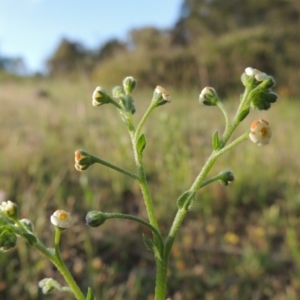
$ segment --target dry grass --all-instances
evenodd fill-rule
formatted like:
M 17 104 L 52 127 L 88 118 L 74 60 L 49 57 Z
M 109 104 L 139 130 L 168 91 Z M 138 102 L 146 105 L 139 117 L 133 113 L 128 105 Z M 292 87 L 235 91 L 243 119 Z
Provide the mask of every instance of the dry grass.
M 48 220 L 52 212 L 59 207 L 73 212 L 77 221 L 75 226 L 66 233 L 63 246 L 63 255 L 82 288 L 92 285 L 100 299 L 151 299 L 154 276 L 153 259 L 142 243 L 140 226 L 124 221 L 108 222 L 98 229 L 87 228 L 84 224 L 84 216 L 90 210 L 133 212 L 141 216 L 145 215 L 144 209 L 138 187 L 132 180 L 101 166 L 94 166 L 84 173 L 78 173 L 73 166 L 75 149 L 81 148 L 133 171 L 134 166 L 127 132 L 114 107 L 107 106 L 92 108 L 91 95 L 95 85 L 84 83 L 26 80 L 18 82 L 5 82 L 0 85 L 0 123 L 1 127 L 0 144 L 0 197 L 18 202 L 21 208 L 21 215 L 34 221 L 37 232 L 51 248 L 53 231 Z M 236 179 L 233 185 L 225 188 L 215 183 L 200 192 L 194 208 L 187 219 L 174 247 L 170 270 L 169 292 L 173 300 L 206 299 L 296 299 L 300 291 L 298 279 L 300 275 L 299 228 L 300 199 L 299 195 L 299 140 L 297 131 L 299 103 L 282 99 L 267 112 L 253 112 L 242 124 L 239 132 L 246 130 L 253 118 L 266 118 L 274 131 L 270 145 L 260 148 L 248 141 L 222 157 L 212 171 L 212 175 L 224 169 L 233 169 Z M 223 118 L 217 108 L 198 106 L 198 92 L 182 93 L 171 91 L 173 102 L 156 110 L 146 125 L 147 146 L 145 150 L 145 162 L 159 221 L 165 233 L 169 227 L 176 209 L 176 199 L 192 182 L 210 152 L 212 132 L 223 129 Z M 0 299 L 45 299 L 38 293 L 37 282 L 44 277 L 52 276 L 63 282 L 53 268 L 21 240 L 16 250 L 0 255 L 1 270 L 0 283 Z M 152 96 L 152 91 L 137 91 L 135 99 L 137 108 L 136 120 L 140 118 Z M 238 99 L 225 102 L 233 114 Z M 66 295 L 56 294 L 46 299 L 68 299 Z

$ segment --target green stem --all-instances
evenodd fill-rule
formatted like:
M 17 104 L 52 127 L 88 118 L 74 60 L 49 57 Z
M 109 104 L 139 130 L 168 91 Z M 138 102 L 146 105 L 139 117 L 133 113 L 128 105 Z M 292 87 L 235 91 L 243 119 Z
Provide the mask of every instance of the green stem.
M 155 300 L 165 300 L 166 295 L 167 279 L 168 264 L 169 260 L 169 256 L 165 256 L 162 260 L 156 259 L 156 277 L 155 296 Z
M 134 155 L 139 181 L 140 188 L 143 195 L 144 200 L 149 220 L 151 225 L 156 228 L 160 233 L 159 228 L 155 214 L 153 206 L 153 203 L 149 189 L 142 161 L 142 155 L 138 153 L 137 146 L 137 141 L 138 137 L 135 133 L 131 131 L 130 133 L 133 149 Z
M 73 292 L 77 300 L 85 300 L 85 296 L 83 294 L 72 276 L 63 261 L 60 253 L 59 246 L 62 229 L 55 227 L 55 261 L 52 261 L 58 269 L 66 281 Z
M 232 134 L 240 122 L 239 120 L 239 116 L 244 109 L 249 106 L 249 95 L 250 91 L 246 88 L 244 93 L 240 102 L 240 104 L 237 110 L 234 118 L 231 124 L 229 124 L 223 135 L 222 139 L 222 143 L 224 147 L 225 146 Z
M 248 132 L 241 136 L 225 147 L 219 150 L 213 151 L 203 167 L 201 171 L 195 180 L 190 189 L 190 190 L 195 192 L 207 184 L 218 179 L 217 176 L 211 178 L 205 181 L 204 180 L 208 173 L 219 156 L 226 152 L 235 146 L 248 138 Z M 165 251 L 164 262 L 167 263 L 169 259 L 171 249 L 177 234 L 188 211 L 187 209 L 179 209 L 175 217 L 171 228 L 166 241 L 165 246 Z M 165 298 L 160 298 L 163 292 L 164 291 L 158 290 L 160 296 L 156 299 L 163 299 Z M 166 273 L 165 277 L 159 278 L 166 283 Z M 193 196 L 192 192 L 190 197 L 194 197 Z M 186 199 L 187 202 L 191 199 Z
M 225 107 L 221 101 L 218 101 L 217 104 L 218 108 L 219 107 L 223 114 L 225 119 L 225 124 L 226 124 L 225 128 L 225 132 L 227 132 L 229 127 L 230 123 L 227 111 Z
M 150 114 L 153 110 L 156 107 L 152 105 L 152 102 L 143 116 L 140 122 L 137 127 L 136 131 L 135 132 L 134 138 L 136 141 L 139 137 L 141 130 L 143 126 Z
M 140 179 L 139 178 L 137 175 L 127 170 L 114 165 L 93 155 L 91 155 L 96 163 L 98 163 L 106 166 L 119 172 L 129 176 L 136 180 Z
M 85 297 L 71 275 L 64 263 L 61 257 L 59 249 L 59 244 L 61 233 L 62 230 L 56 227 L 55 236 L 55 255 L 47 248 L 46 248 L 40 240 L 36 237 L 36 242 L 33 246 L 46 256 L 51 262 L 51 263 L 55 265 L 66 281 L 77 299 L 80 300 L 85 300 Z M 16 222 L 19 228 L 24 231 L 29 233 L 32 234 L 18 219 Z

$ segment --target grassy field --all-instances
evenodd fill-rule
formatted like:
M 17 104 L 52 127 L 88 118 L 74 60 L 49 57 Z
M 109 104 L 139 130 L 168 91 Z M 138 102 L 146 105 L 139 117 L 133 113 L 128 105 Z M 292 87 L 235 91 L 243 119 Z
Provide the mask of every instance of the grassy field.
M 0 197 L 2 201 L 9 199 L 19 204 L 21 216 L 31 219 L 35 225 L 35 231 L 49 247 L 53 247 L 53 228 L 48 219 L 55 209 L 61 208 L 72 212 L 75 217 L 75 225 L 64 233 L 62 255 L 82 288 L 87 288 L 90 284 L 97 294 L 97 299 L 142 299 L 153 300 L 153 291 L 155 271 L 152 255 L 144 245 L 141 236 L 145 229 L 128 221 L 108 221 L 99 228 L 88 228 L 83 220 L 89 210 L 131 213 L 145 218 L 145 211 L 138 185 L 131 179 L 99 165 L 93 166 L 85 172 L 79 173 L 74 169 L 74 150 L 84 149 L 106 160 L 130 170 L 134 170 L 134 163 L 127 131 L 113 106 L 91 107 L 91 96 L 96 84 L 84 82 L 49 81 L 41 80 L 5 81 L 0 84 Z M 300 247 L 299 242 L 300 188 L 299 173 L 300 167 L 298 130 L 300 103 L 296 100 L 280 99 L 268 112 L 252 112 L 241 125 L 236 134 L 243 133 L 255 118 L 263 118 L 269 121 L 273 134 L 270 144 L 259 148 L 248 140 L 220 158 L 210 176 L 228 168 L 235 173 L 235 183 L 225 188 L 216 182 L 197 193 L 197 200 L 176 241 L 172 254 L 169 275 L 169 295 L 174 300 L 254 299 L 297 300 L 300 292 Z M 217 108 L 205 107 L 198 104 L 199 91 L 182 92 L 170 90 L 173 100 L 170 104 L 157 108 L 146 124 L 145 130 L 147 142 L 144 156 L 149 182 L 162 232 L 167 233 L 175 213 L 177 197 L 190 186 L 211 151 L 211 135 L 216 130 L 222 131 L 224 127 L 223 116 Z M 62 279 L 55 269 L 38 253 L 21 240 L 13 251 L 0 254 L 0 300 L 9 299 L 29 300 L 42 299 L 72 299 L 69 295 L 56 293 L 49 296 L 42 296 L 37 286 L 38 281 L 46 277 L 52 277 L 63 283 Z M 152 97 L 152 91 L 138 91 L 134 94 L 137 112 L 135 117 L 138 121 Z M 238 104 L 239 95 L 235 95 L 225 103 L 232 115 Z

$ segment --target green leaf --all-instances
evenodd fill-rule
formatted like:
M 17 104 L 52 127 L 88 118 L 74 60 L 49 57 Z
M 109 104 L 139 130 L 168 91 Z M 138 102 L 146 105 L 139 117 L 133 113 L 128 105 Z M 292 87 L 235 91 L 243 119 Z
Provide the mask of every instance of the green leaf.
M 217 150 L 219 148 L 220 142 L 219 138 L 218 131 L 215 131 L 212 138 L 212 144 L 213 150 Z
M 147 236 L 148 235 L 143 234 L 143 239 L 146 246 L 151 252 L 153 252 L 155 257 L 161 260 L 162 260 L 161 254 L 160 253 L 157 247 L 152 239 Z
M 137 145 L 137 150 L 139 154 L 143 154 L 142 153 L 146 146 L 146 139 L 144 134 L 143 134 L 138 138 Z
M 238 121 L 241 122 L 246 118 L 250 111 L 250 107 L 249 107 L 245 109 L 241 111 L 241 112 L 238 117 Z
M 94 299 L 94 294 L 91 288 L 89 286 L 87 295 L 86 300 L 94 300 L 95 298 Z
M 35 235 L 28 233 L 22 233 L 22 236 L 27 240 L 30 245 L 35 245 L 37 243 L 37 239 Z
M 151 251 L 153 251 L 153 247 L 155 246 L 152 239 L 146 235 L 144 233 L 143 235 L 143 240 L 147 248 Z
M 186 191 L 178 198 L 177 203 L 178 208 L 181 209 L 190 210 L 193 204 L 194 200 L 195 192 L 193 191 Z

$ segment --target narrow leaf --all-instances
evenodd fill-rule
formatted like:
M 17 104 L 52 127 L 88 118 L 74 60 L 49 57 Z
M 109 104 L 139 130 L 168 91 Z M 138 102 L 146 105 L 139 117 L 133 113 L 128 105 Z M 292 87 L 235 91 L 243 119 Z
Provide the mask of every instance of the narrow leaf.
M 245 109 L 241 111 L 241 112 L 238 117 L 238 121 L 241 122 L 246 118 L 250 111 L 250 107 L 249 107 Z
M 144 134 L 143 134 L 138 138 L 137 145 L 137 150 L 139 154 L 143 154 L 142 153 L 145 148 L 146 144 L 146 139 Z
M 219 147 L 220 142 L 219 138 L 218 131 L 215 131 L 212 138 L 212 144 L 213 150 L 217 150 Z
M 143 240 L 146 246 L 150 251 L 154 252 L 154 249 L 153 249 L 155 246 L 152 239 L 146 235 L 144 233 L 143 236 Z
M 177 205 L 179 209 L 183 209 L 190 210 L 193 203 L 195 192 L 191 191 L 186 191 L 179 197 L 177 201 Z
M 94 300 L 95 298 L 94 299 L 94 294 L 91 288 L 89 286 L 87 295 L 86 300 Z

